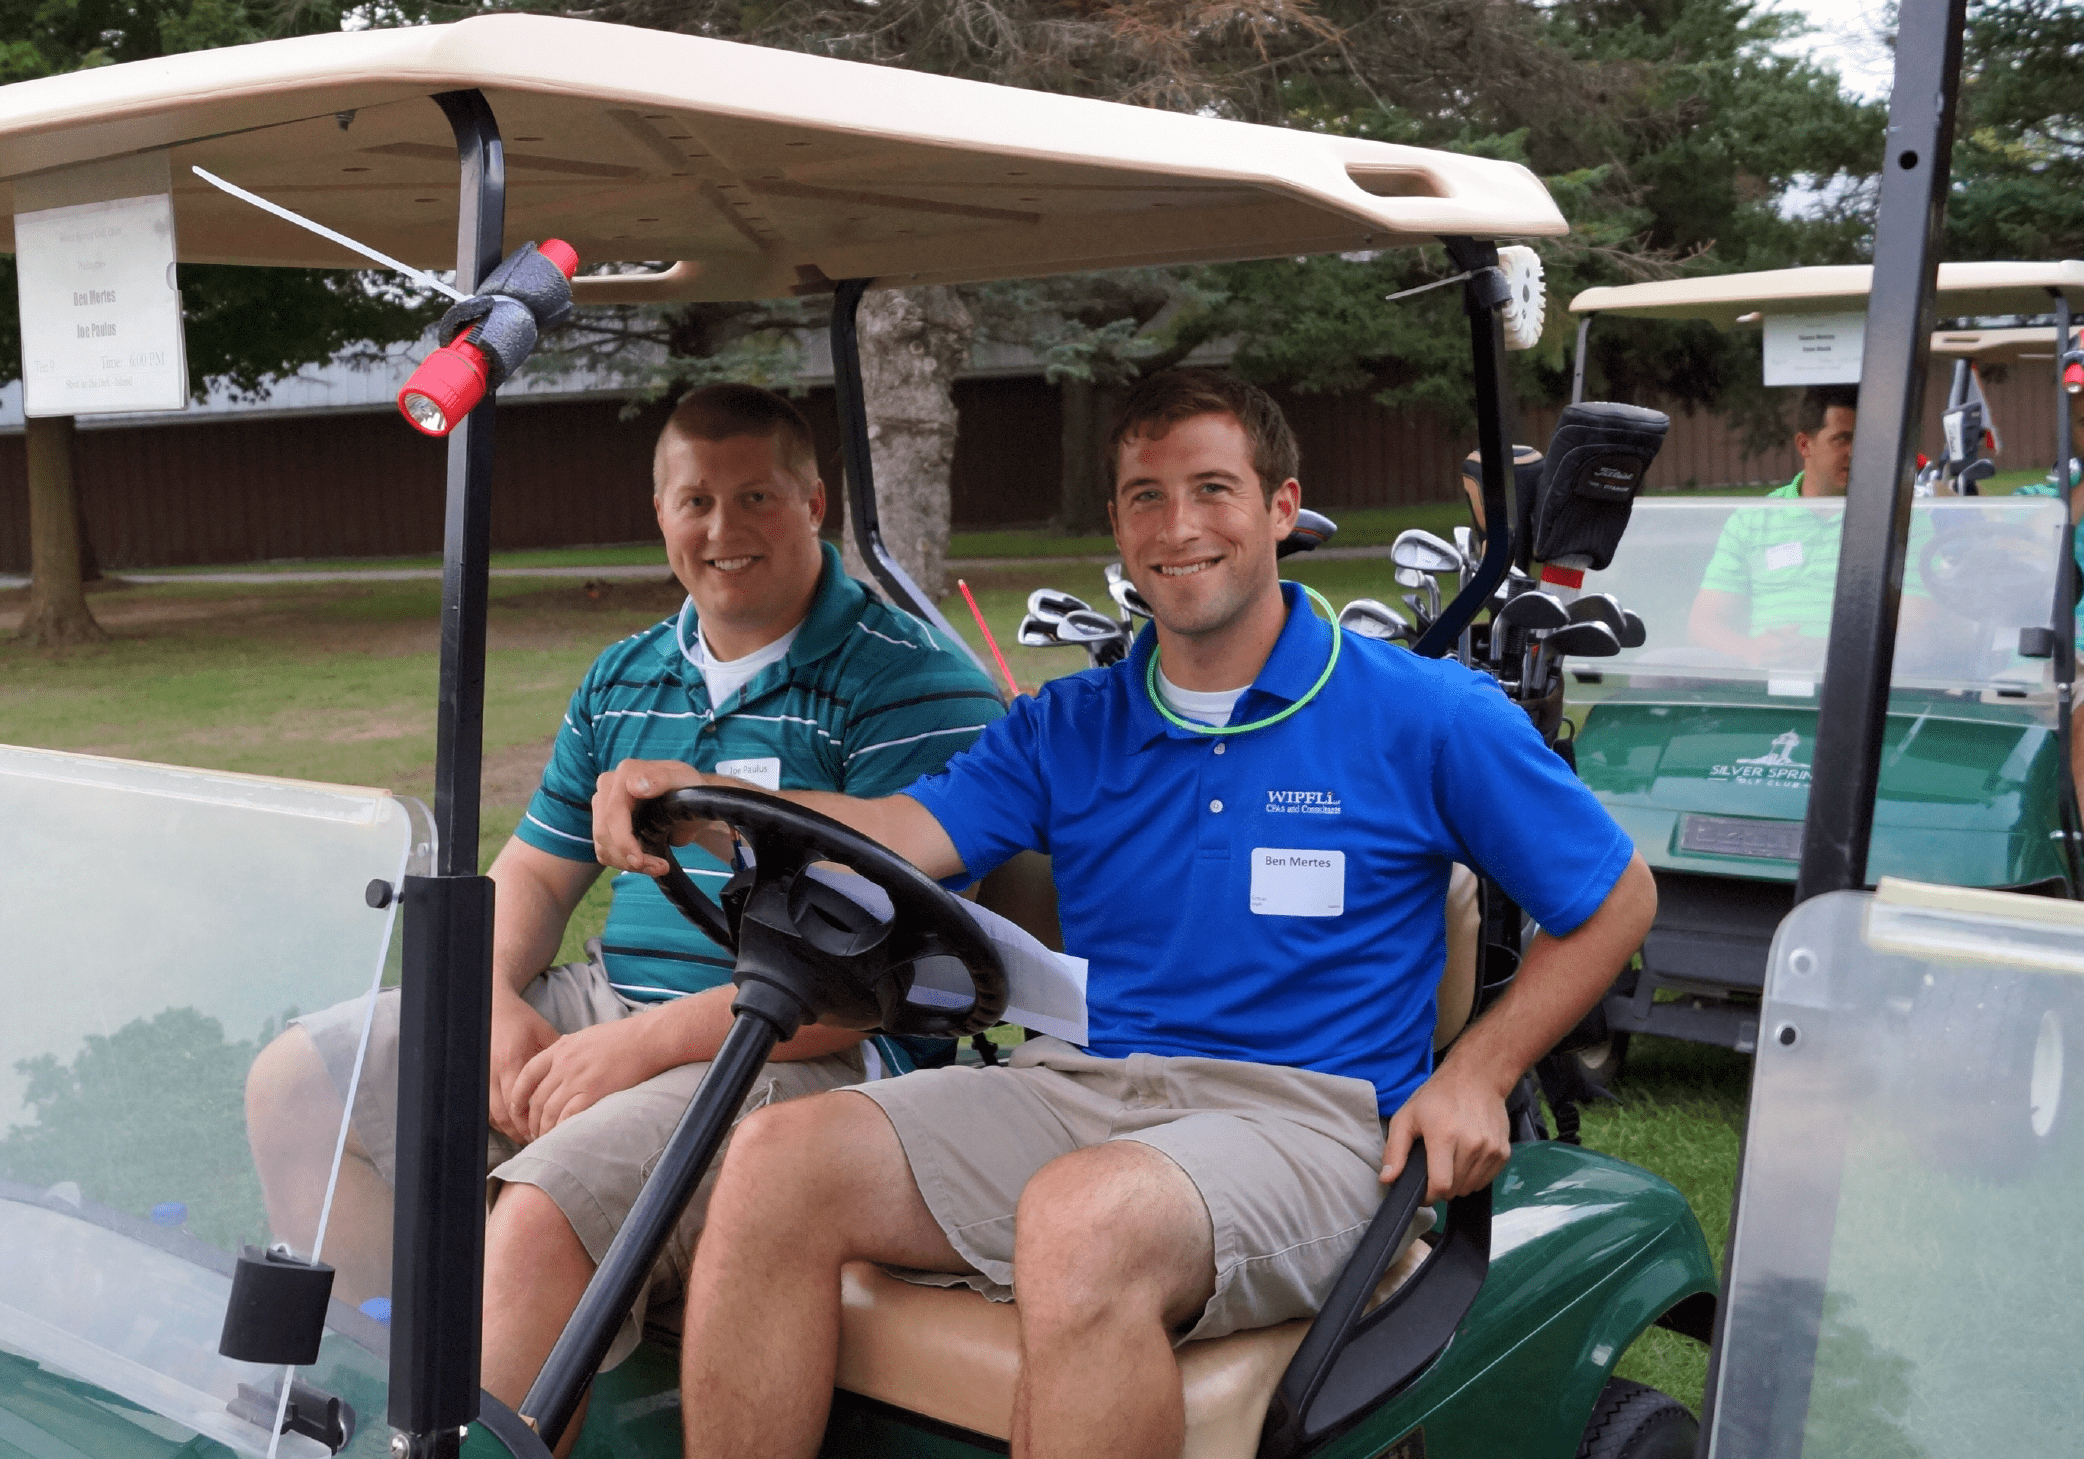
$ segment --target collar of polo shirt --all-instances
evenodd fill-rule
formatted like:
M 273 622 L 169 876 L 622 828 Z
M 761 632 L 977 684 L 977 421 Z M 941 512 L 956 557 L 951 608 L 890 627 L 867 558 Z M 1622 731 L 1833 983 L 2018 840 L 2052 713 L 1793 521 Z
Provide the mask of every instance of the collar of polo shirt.
M 1242 723 L 1274 713 L 1308 695 L 1323 672 L 1334 628 L 1313 612 L 1299 583 L 1283 581 L 1280 586 L 1288 617 L 1265 664 L 1233 712 L 1233 722 Z M 1139 690 L 1131 696 L 1140 751 L 1164 737 L 1197 738 L 1192 732 L 1171 726 Z M 1156 641 L 1154 625 L 1146 624 L 1132 647 L 1127 667 L 1133 685 L 1144 685 Z

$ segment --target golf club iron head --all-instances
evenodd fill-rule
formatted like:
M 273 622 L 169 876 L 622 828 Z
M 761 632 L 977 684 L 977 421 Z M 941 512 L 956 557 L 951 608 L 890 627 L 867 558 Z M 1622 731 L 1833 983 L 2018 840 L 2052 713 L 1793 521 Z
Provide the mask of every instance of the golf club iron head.
M 1124 576 L 1116 576 L 1109 580 L 1109 594 L 1121 610 L 1138 618 L 1147 619 L 1152 617 L 1151 609 L 1136 587 Z
M 1613 629 L 1603 621 L 1589 619 L 1569 624 L 1552 632 L 1546 640 L 1547 647 L 1554 654 L 1577 657 L 1605 657 L 1620 653 L 1621 645 Z
M 1024 616 L 1016 630 L 1016 642 L 1022 646 L 1031 647 L 1046 647 L 1061 646 L 1055 632 L 1056 620 L 1046 619 L 1031 613 Z
M 1617 638 L 1623 650 L 1644 647 L 1647 637 L 1646 626 L 1643 619 L 1633 611 L 1624 608 L 1622 612 L 1623 616 L 1623 625 L 1617 633 Z
M 1591 621 L 1605 623 L 1618 637 L 1624 624 L 1623 611 L 1617 599 L 1612 594 L 1590 592 L 1582 594 L 1567 606 L 1571 622 Z
M 1559 600 L 1546 592 L 1532 591 L 1516 595 L 1493 613 L 1493 634 L 1505 629 L 1532 630 L 1560 629 L 1571 622 L 1570 613 Z
M 1392 545 L 1391 560 L 1397 567 L 1431 574 L 1459 572 L 1463 565 L 1463 556 L 1453 545 L 1422 529 L 1412 528 L 1401 533 Z
M 1051 620 L 1060 620 L 1072 612 L 1081 611 L 1090 611 L 1090 605 L 1073 595 L 1051 588 L 1039 588 L 1031 592 L 1027 601 L 1027 612 L 1036 617 Z
M 1453 535 L 1455 547 L 1460 554 L 1466 571 L 1473 571 L 1480 561 L 1481 554 L 1476 548 L 1473 528 L 1465 524 L 1454 526 Z
M 1091 645 L 1126 636 L 1126 626 L 1119 621 L 1089 609 L 1081 608 L 1066 614 L 1056 626 L 1056 642 L 1062 644 Z
M 1384 641 L 1395 641 L 1413 636 L 1412 624 L 1395 610 L 1378 600 L 1363 598 L 1351 602 L 1339 613 L 1338 624 L 1363 636 Z

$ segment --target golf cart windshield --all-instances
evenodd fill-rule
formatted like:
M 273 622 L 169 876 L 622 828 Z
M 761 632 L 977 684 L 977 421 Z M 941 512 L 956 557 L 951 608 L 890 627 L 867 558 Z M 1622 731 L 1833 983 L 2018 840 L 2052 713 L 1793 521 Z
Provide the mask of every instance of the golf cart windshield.
M 2074 1104 L 2084 1005 L 2084 915 L 2073 902 L 1884 880 L 1876 893 L 1836 892 L 1804 902 L 1781 926 L 1772 946 L 1746 1137 L 1741 1201 L 1731 1246 L 1726 1337 L 1721 1347 L 1711 1459 L 2074 1453 L 2084 1418 L 2084 1386 L 2076 1381 L 2084 1324 L 2074 1285 L 2084 1258 L 2084 1122 Z
M 1603 658 L 1568 661 L 1580 678 L 1624 676 L 1630 689 L 1712 694 L 1726 692 L 1815 700 L 1830 624 L 1844 499 L 1732 499 L 1638 502 L 1627 534 L 1608 569 L 1586 574 L 1584 591 L 1611 593 L 1643 619 L 1647 632 L 1643 645 Z M 1893 687 L 2002 698 L 2039 696 L 2052 687 L 2049 643 L 2065 515 L 2062 504 L 2049 498 L 1918 499 L 1913 506 L 1893 677 Z
M 271 1229 L 249 1148 L 245 1083 L 256 1054 L 294 1016 L 371 995 L 386 963 L 396 902 L 368 895 L 372 881 L 395 887 L 431 855 L 432 830 L 423 807 L 380 791 L 313 785 L 0 746 L 0 895 L 14 970 L 0 1032 L 0 1388 L 87 1401 L 94 1441 L 28 1453 L 133 1452 L 113 1431 L 134 1424 L 163 1440 L 180 1429 L 245 1454 L 267 1454 L 282 1371 L 218 1355 L 234 1256 L 243 1242 L 265 1247 Z M 338 1302 L 318 1365 L 297 1374 L 376 1419 L 381 1416 L 382 1326 Z M 295 1431 L 281 1436 L 277 1453 L 321 1457 L 330 1446 Z M 270 1192 L 277 1200 L 324 1203 L 318 1192 Z

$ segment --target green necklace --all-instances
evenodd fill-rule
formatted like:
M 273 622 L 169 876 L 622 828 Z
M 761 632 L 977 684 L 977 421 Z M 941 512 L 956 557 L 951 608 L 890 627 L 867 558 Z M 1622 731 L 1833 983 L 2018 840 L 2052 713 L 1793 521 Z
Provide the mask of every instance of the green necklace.
M 1332 606 L 1320 593 L 1306 584 L 1298 584 L 1313 602 L 1320 606 L 1331 621 L 1332 647 L 1326 665 L 1314 684 L 1303 696 L 1278 713 L 1244 725 L 1211 726 L 1188 720 L 1177 714 L 1164 700 L 1158 684 L 1160 651 L 1154 643 L 1146 675 L 1146 689 L 1149 700 L 1160 715 L 1172 725 L 1196 734 L 1215 736 L 1237 735 L 1272 726 L 1292 716 L 1313 700 L 1328 682 L 1339 659 L 1342 635 Z

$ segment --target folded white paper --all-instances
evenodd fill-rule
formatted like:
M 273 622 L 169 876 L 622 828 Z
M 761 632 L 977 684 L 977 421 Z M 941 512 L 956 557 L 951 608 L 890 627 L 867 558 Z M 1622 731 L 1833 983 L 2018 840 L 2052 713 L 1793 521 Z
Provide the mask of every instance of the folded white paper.
M 1008 978 L 1008 1001 L 1003 1020 L 1083 1046 L 1087 1036 L 1087 960 L 1052 951 L 1012 921 L 966 900 L 960 905 L 998 950 Z M 892 916 L 891 900 L 879 886 L 856 874 L 821 866 L 812 868 L 811 874 L 882 919 Z M 960 1007 L 968 1001 L 968 989 L 946 990 L 914 984 L 913 1002 Z

